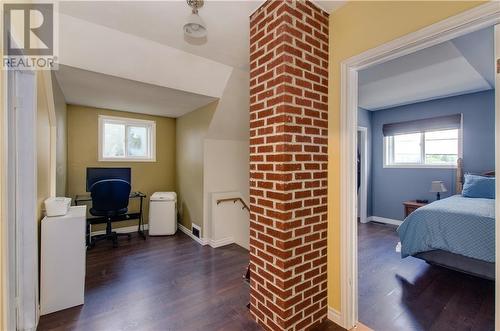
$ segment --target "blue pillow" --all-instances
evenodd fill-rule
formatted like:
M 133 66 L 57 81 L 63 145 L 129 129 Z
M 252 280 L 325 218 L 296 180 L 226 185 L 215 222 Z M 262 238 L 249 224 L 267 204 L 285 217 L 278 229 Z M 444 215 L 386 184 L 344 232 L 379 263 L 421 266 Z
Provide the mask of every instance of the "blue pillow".
M 465 180 L 462 193 L 463 197 L 476 198 L 482 198 L 495 199 L 495 177 L 487 177 L 469 174 L 465 174 Z

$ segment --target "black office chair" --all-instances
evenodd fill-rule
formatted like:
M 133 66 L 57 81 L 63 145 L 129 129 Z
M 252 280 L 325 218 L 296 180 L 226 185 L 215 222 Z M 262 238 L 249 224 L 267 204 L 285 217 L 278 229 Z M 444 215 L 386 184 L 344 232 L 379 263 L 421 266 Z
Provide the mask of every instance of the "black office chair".
M 94 216 L 106 217 L 106 234 L 93 236 L 89 246 L 93 247 L 96 241 L 105 239 L 112 240 L 114 248 L 118 246 L 118 236 L 126 236 L 130 239 L 130 234 L 119 234 L 113 231 L 111 223 L 115 217 L 126 214 L 128 210 L 129 197 L 131 189 L 130 184 L 126 181 L 119 179 L 108 179 L 98 181 L 91 185 L 90 190 L 92 201 L 92 207 L 90 210 L 90 214 Z

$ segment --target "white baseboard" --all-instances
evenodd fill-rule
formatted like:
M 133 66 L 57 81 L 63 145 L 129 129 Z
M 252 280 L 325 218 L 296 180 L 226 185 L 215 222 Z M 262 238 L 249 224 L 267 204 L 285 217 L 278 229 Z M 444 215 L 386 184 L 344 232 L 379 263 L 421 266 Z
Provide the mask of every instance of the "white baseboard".
M 231 237 L 215 240 L 208 238 L 199 238 L 193 235 L 191 231 L 180 223 L 178 223 L 178 228 L 179 230 L 187 235 L 197 242 L 202 245 L 208 245 L 212 247 L 212 248 L 216 248 L 220 247 L 234 243 L 234 239 Z
M 178 222 L 178 229 L 190 237 L 197 242 L 202 245 L 208 245 L 214 248 L 220 247 L 234 243 L 234 239 L 231 237 L 224 238 L 222 239 L 216 240 L 205 238 L 199 238 L 193 235 L 191 231 L 184 226 Z M 137 226 L 132 226 L 118 228 L 114 228 L 113 231 L 120 233 L 132 233 L 137 231 Z M 96 231 L 91 231 L 92 236 L 96 235 L 105 234 L 106 230 L 100 230 Z M 143 227 L 144 230 L 148 230 L 148 224 L 144 224 Z
M 382 223 L 394 225 L 398 226 L 402 224 L 402 221 L 388 218 L 381 217 L 375 216 L 371 216 L 367 218 L 368 221 L 372 221 Z
M 210 239 L 209 241 L 209 245 L 214 248 L 220 247 L 234 243 L 234 239 L 232 237 L 228 237 L 226 238 L 225 238 L 217 240 Z
M 113 231 L 117 233 L 128 233 L 137 232 L 138 228 L 137 224 L 132 226 L 122 227 L 117 228 L 113 228 Z M 104 234 L 107 232 L 104 230 L 100 230 L 96 231 L 91 231 L 91 236 Z M 148 230 L 148 224 L 143 224 L 143 231 Z
M 193 235 L 192 231 L 191 231 L 180 223 L 178 223 L 178 229 L 190 237 L 197 242 L 202 245 L 206 245 L 207 244 L 206 239 L 202 238 L 199 238 Z
M 335 323 L 340 326 L 342 326 L 342 318 L 341 313 L 337 310 L 331 307 L 328 307 L 327 318 L 331 321 Z

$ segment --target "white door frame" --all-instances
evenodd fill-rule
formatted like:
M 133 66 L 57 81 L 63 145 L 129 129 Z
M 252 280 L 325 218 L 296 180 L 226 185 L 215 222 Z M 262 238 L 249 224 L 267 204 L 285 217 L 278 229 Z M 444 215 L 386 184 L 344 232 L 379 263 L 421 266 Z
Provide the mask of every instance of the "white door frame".
M 2 327 L 8 330 L 17 330 L 16 311 L 16 280 L 17 276 L 16 267 L 16 228 L 11 216 L 15 210 L 15 205 L 12 198 L 15 194 L 13 179 L 10 175 L 14 162 L 10 159 L 12 148 L 11 144 L 13 131 L 9 129 L 12 126 L 13 118 L 11 110 L 14 107 L 12 103 L 14 94 L 14 71 L 4 71 L 3 78 L 4 111 L 2 121 L 2 157 L 4 161 L 4 166 L 2 170 L 2 177 L 5 181 L 2 188 L 3 225 L 2 226 L 2 245 L 3 255 L 2 276 L 4 280 L 2 289 L 4 297 L 2 299 L 3 309 L 2 313 L 4 318 Z
M 8 71 L 7 96 L 6 133 L 7 177 L 7 223 L 6 230 L 8 237 L 8 278 L 6 284 L 9 305 L 6 317 L 9 329 L 16 330 L 35 330 L 39 319 L 38 298 L 38 233 L 37 210 L 37 146 L 36 142 L 37 108 L 36 73 L 28 70 Z
M 367 183 L 368 175 L 368 128 L 366 127 L 358 126 L 357 130 L 360 134 L 360 140 L 358 143 L 361 157 L 360 178 L 360 186 L 358 194 L 360 199 L 359 204 L 359 209 L 358 214 L 361 223 L 368 223 L 367 207 L 368 193 L 367 191 L 368 187 L 368 181 Z
M 404 36 L 345 60 L 341 64 L 341 81 L 340 130 L 341 134 L 340 149 L 340 189 L 344 194 L 340 194 L 340 212 L 341 276 L 341 307 L 340 318 L 341 326 L 347 329 L 352 328 L 358 322 L 357 237 L 356 208 L 357 203 L 356 190 L 356 156 L 357 122 L 358 96 L 358 71 L 429 47 L 495 24 L 500 23 L 500 2 L 489 2 Z M 500 301 L 497 301 L 495 312 L 496 329 L 500 329 Z M 500 258 L 500 245 L 496 245 L 496 251 L 497 261 L 496 265 L 498 274 Z M 496 297 L 500 298 L 500 282 L 496 282 Z M 496 118 L 498 123 L 500 115 L 500 109 L 496 106 Z M 496 146 L 500 146 L 500 135 L 496 134 Z M 500 162 L 496 162 L 496 171 L 500 173 Z M 497 204 L 497 218 L 500 209 Z M 498 225 L 495 230 L 500 234 Z

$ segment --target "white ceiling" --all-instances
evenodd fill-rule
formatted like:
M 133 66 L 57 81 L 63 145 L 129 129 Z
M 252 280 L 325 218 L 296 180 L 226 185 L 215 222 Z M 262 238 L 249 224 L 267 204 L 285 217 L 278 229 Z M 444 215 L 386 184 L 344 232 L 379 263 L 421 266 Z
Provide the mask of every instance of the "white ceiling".
M 206 0 L 204 6 L 199 10 L 199 14 L 206 23 L 208 30 L 208 36 L 205 43 L 201 44 L 188 40 L 184 36 L 182 28 L 191 11 L 184 0 L 172 1 L 68 1 L 60 3 L 59 11 L 65 14 L 169 46 L 225 64 L 240 69 L 248 69 L 249 63 L 249 15 L 264 2 L 259 0 L 247 1 L 220 1 Z M 318 6 L 330 12 L 346 3 L 346 1 L 314 1 Z
M 493 29 L 487 28 L 400 58 L 395 59 L 360 72 L 359 77 L 359 107 L 373 111 L 412 103 L 492 89 L 494 85 L 494 72 Z
M 146 83 L 214 97 L 221 97 L 233 68 L 224 64 L 171 47 L 70 16 L 62 14 L 59 16 L 60 26 L 59 40 L 60 47 L 59 62 L 65 65 Z
M 324 1 L 314 0 L 313 3 L 317 4 L 319 7 L 325 10 L 329 13 L 339 8 L 348 2 L 343 0 L 342 1 L 338 0 L 328 0 Z
M 59 6 L 59 36 L 61 72 L 56 76 L 68 102 L 120 110 L 149 112 L 159 115 L 176 117 L 216 98 L 227 97 L 226 90 L 230 89 L 229 82 L 235 70 L 249 71 L 249 16 L 265 1 L 221 1 L 205 0 L 205 6 L 198 11 L 208 27 L 208 37 L 200 42 L 186 39 L 183 33 L 182 26 L 191 12 L 185 0 L 171 1 L 60 1 Z M 320 7 L 330 12 L 343 5 L 346 1 L 314 1 Z M 238 81 L 241 88 L 248 88 L 248 83 Z M 151 98 L 142 97 L 149 94 Z
M 494 31 L 493 27 L 490 27 L 457 38 L 451 41 L 454 45 L 474 68 L 476 70 L 485 78 L 492 87 L 495 85 L 494 54 Z
M 159 43 L 241 69 L 248 68 L 249 60 L 249 15 L 261 3 L 254 1 L 206 1 L 205 5 L 199 10 L 199 14 L 206 23 L 208 30 L 208 37 L 204 44 L 191 44 L 185 40 L 182 27 L 191 12 L 185 1 L 101 1 L 97 2 L 80 1 L 76 2 L 61 2 L 59 9 L 62 13 Z
M 217 99 L 215 98 L 140 82 L 61 65 L 55 74 L 63 92 L 67 103 L 86 106 L 163 116 L 178 117 L 209 103 Z

